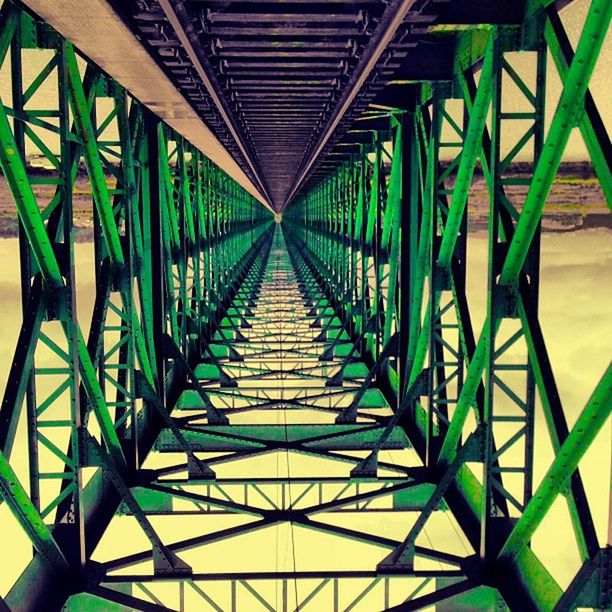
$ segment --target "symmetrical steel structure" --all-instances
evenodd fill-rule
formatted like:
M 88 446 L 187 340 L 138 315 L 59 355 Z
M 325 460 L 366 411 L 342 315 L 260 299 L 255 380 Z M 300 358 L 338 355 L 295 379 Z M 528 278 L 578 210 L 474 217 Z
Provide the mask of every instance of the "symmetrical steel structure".
M 578 466 L 612 410 L 612 364 L 608 367 L 570 429 L 538 315 L 541 218 L 571 130 L 579 128 L 611 210 L 610 141 L 588 87 L 612 14 L 610 0 L 591 0 L 578 46 L 572 50 L 554 4 L 545 0 L 510 3 L 463 0 L 286 2 L 137 0 L 110 3 L 252 180 L 282 221 L 151 110 L 156 101 L 134 99 L 129 83 L 105 73 L 48 24 L 19 3 L 6 0 L 0 9 L 0 68 L 11 77 L 11 102 L 0 101 L 0 164 L 18 215 L 22 321 L 0 411 L 0 511 L 9 509 L 32 548 L 0 605 L 11 610 L 296 610 L 469 609 L 564 610 L 612 607 L 611 540 L 603 541 Z M 466 287 L 470 189 L 478 171 L 488 189 L 488 287 L 483 329 L 476 329 Z M 558 497 L 564 497 L 579 562 L 568 585 L 543 563 L 532 540 Z M 84 166 L 91 191 L 95 293 L 92 310 L 84 318 L 76 266 L 74 194 Z M 562 91 L 551 125 L 544 129 L 548 53 L 561 77 Z M 555 455 L 541 479 L 533 475 L 544 436 Z M 38 173 L 26 162 L 33 151 L 44 157 L 50 170 Z M 35 76 L 24 68 L 33 52 L 46 59 Z M 530 176 L 515 173 L 515 160 L 529 161 Z M 279 548 L 284 541 L 292 557 L 281 565 Z M 516 103 L 510 111 L 505 104 L 513 89 Z

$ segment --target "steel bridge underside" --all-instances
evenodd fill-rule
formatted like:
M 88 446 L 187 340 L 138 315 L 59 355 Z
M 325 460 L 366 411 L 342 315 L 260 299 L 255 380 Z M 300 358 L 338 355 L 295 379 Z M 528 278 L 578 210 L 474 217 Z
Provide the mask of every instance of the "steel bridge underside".
M 440 0 L 334 0 L 329 2 L 226 0 L 84 0 L 80 3 L 5 0 L 0 9 L 0 76 L 10 75 L 10 99 L 0 100 L 0 167 L 14 203 L 19 231 L 21 319 L 0 413 L 0 526 L 19 533 L 21 566 L 0 604 L 11 610 L 281 610 L 468 609 L 565 610 L 612 607 L 611 542 L 578 466 L 607 425 L 612 407 L 612 363 L 606 367 L 584 406 L 568 406 L 560 395 L 539 314 L 542 216 L 571 132 L 580 131 L 608 209 L 612 210 L 609 135 L 588 87 L 612 17 L 610 1 L 590 0 L 578 45 L 572 47 L 558 12 L 568 2 Z M 477 313 L 467 289 L 468 221 L 476 210 L 472 187 L 480 179 L 487 189 L 487 285 L 484 317 Z M 565 512 L 564 535 L 575 551 L 570 580 L 545 563 L 537 539 L 559 499 Z M 560 75 L 561 93 L 550 126 L 543 121 L 550 69 Z M 83 224 L 92 236 L 89 273 L 80 262 Z M 91 192 L 92 210 L 77 205 L 83 180 Z M 535 478 L 541 448 L 552 448 L 549 465 Z M 45 161 L 45 173 L 29 164 L 33 152 Z M 79 280 L 89 274 L 93 303 Z

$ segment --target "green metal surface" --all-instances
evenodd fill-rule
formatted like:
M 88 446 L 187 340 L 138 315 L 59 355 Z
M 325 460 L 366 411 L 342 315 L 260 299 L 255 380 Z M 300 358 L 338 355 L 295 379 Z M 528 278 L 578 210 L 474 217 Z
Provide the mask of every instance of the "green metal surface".
M 219 168 L 44 23 L 7 0 L 0 10 L 0 68 L 10 53 L 11 103 L 0 101 L 0 165 L 18 218 L 22 321 L 0 413 L 0 493 L 32 549 L 4 600 L 10 609 L 41 610 L 289 609 L 292 591 L 297 609 L 565 609 L 586 603 L 605 609 L 609 601 L 609 543 L 598 539 L 590 496 L 578 468 L 609 419 L 612 403 L 612 372 L 610 365 L 572 426 L 561 402 L 539 317 L 540 237 L 545 205 L 572 129 L 580 129 L 609 207 L 612 190 L 605 129 L 588 89 L 612 15 L 611 2 L 592 0 L 577 48 L 573 51 L 552 2 L 527 2 L 523 24 L 438 27 L 440 37 L 453 37 L 450 78 L 410 83 L 403 100 L 368 107 L 275 224 L 273 215 Z M 255 565 L 265 557 L 243 548 L 229 571 L 217 569 L 218 550 L 257 534 L 267 540 L 286 529 L 294 556 L 298 539 L 312 538 L 318 551 L 339 553 L 343 566 L 329 569 L 322 557 L 305 569 L 294 559 L 290 570 Z M 469 216 L 479 175 L 486 189 L 488 232 L 486 315 L 478 336 L 467 288 Z M 94 302 L 87 322 L 78 309 L 75 193 L 84 182 L 90 191 Z M 560 495 L 566 502 L 572 529 L 565 534 L 579 552 L 571 583 L 543 559 L 540 541 L 551 508 Z M 101 562 L 95 552 L 121 520 L 136 521 L 145 543 L 126 552 L 120 541 Z M 546 57 L 550 53 L 564 87 L 549 128 L 545 131 Z M 556 455 L 540 481 L 534 476 L 538 446 L 545 437 Z M 33 102 L 43 87 L 51 87 L 58 99 L 42 109 Z M 50 168 L 40 176 L 25 160 L 34 149 Z M 522 96 L 522 110 L 509 112 L 503 104 L 512 88 Z M 35 74 L 25 74 L 28 52 L 46 53 Z M 369 565 L 344 546 L 368 546 L 376 560 Z M 185 533 L 164 528 L 194 519 L 204 527 Z M 436 526 L 451 520 L 453 536 L 440 543 Z M 531 168 L 517 179 L 512 170 L 517 160 L 528 160 Z M 59 143 L 55 151 L 41 135 L 44 131 Z M 534 417 L 541 408 L 545 426 Z

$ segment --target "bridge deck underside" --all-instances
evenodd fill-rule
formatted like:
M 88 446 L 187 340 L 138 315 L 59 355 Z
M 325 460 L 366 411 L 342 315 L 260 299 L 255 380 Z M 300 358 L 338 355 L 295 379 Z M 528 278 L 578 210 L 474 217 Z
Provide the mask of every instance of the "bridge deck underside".
M 376 384 L 367 385 L 368 367 L 351 356 L 353 345 L 297 249 L 288 249 L 279 225 L 264 254 L 246 277 L 210 347 L 210 356 L 194 368 L 199 383 L 183 390 L 172 416 L 184 439 L 171 427 L 163 428 L 131 491 L 167 550 L 180 558 L 169 565 L 141 533 L 129 506 L 124 501 L 93 555 L 103 573 L 99 587 L 71 599 L 73 606 L 115 603 L 138 607 L 147 604 L 170 609 L 302 610 L 309 603 L 313 609 L 360 610 L 386 609 L 406 601 L 410 608 L 442 601 L 469 591 L 481 601 L 496 599 L 490 589 L 476 586 L 466 579 L 461 563 L 474 552 L 443 500 L 431 507 L 428 525 L 415 536 L 410 567 L 376 566 L 401 545 L 418 516 L 428 509 L 435 492 L 403 430 L 391 421 L 392 411 Z M 185 440 L 199 461 L 199 469 L 185 456 Z M 367 457 L 377 459 L 374 471 L 362 470 Z

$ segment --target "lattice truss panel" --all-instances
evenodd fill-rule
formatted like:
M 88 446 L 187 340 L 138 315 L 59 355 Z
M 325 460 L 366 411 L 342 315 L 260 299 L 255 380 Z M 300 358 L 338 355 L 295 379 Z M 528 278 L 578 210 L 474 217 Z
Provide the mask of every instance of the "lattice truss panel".
M 609 605 L 598 580 L 608 581 L 609 544 L 602 530 L 598 539 L 593 521 L 604 527 L 606 518 L 594 517 L 577 466 L 610 415 L 610 367 L 606 369 L 571 430 L 559 394 L 538 315 L 541 217 L 571 130 L 579 127 L 610 207 L 609 140 L 587 87 L 598 53 L 593 41 L 602 41 L 608 22 L 600 22 L 606 8 L 593 2 L 574 54 L 554 8 L 530 24 L 539 34 L 524 28 L 492 28 L 464 41 L 483 58 L 477 82 L 472 72 L 462 69 L 461 42 L 455 57 L 455 78 L 420 85 L 398 83 L 396 93 L 383 95 L 355 124 L 285 215 L 294 238 L 338 309 L 344 327 L 360 344 L 360 355 L 396 410 L 390 422 L 403 426 L 437 489 L 401 544 L 378 564 L 378 571 L 412 571 L 415 567 L 415 548 L 425 524 L 441 500 L 446 500 L 474 549 L 482 572 L 493 572 L 498 589 L 512 609 L 527 605 L 514 598 L 517 578 L 537 609 Z M 484 324 L 476 330 L 466 288 L 468 222 L 475 170 L 482 174 L 488 190 L 488 291 Z M 544 569 L 531 545 L 555 500 L 566 500 L 566 536 L 575 542 L 574 583 L 551 586 L 555 568 Z M 547 52 L 551 54 L 564 86 L 553 119 L 546 132 L 543 125 Z M 556 456 L 542 479 L 533 477 L 539 449 L 551 444 Z M 350 472 L 356 477 L 379 473 L 377 447 Z M 532 175 L 516 174 L 515 160 L 530 160 Z
M 576 51 L 570 47 L 554 7 L 530 3 L 522 25 L 474 27 L 453 35 L 447 69 L 426 76 L 411 72 L 383 92 L 304 180 L 280 222 L 186 140 L 165 125 L 49 27 L 7 1 L 0 10 L 0 68 L 11 76 L 11 97 L 0 102 L 0 164 L 18 213 L 22 320 L 0 412 L 0 518 L 3 530 L 16 534 L 12 583 L 2 597 L 10 609 L 265 610 L 558 609 L 610 607 L 610 546 L 577 466 L 606 424 L 612 405 L 612 366 L 607 367 L 570 428 L 538 316 L 541 219 L 550 188 L 572 129 L 580 129 L 607 201 L 612 207 L 608 136 L 587 87 L 612 14 L 610 2 L 593 0 Z M 479 327 L 467 289 L 468 223 L 476 170 L 483 175 L 489 196 L 486 313 Z M 575 554 L 571 578 L 561 581 L 542 561 L 535 539 L 554 503 L 562 498 Z M 74 200 L 84 166 L 92 196 L 93 295 L 88 298 L 80 283 Z M 552 57 L 564 85 L 552 123 L 544 130 L 547 52 Z M 227 16 L 209 11 L 203 25 L 209 35 L 219 23 L 228 34 Z M 540 448 L 549 445 L 555 453 L 542 475 L 534 474 Z M 532 175 L 516 178 L 512 161 L 529 159 Z M 41 174 L 25 162 L 34 151 L 51 169 Z M 45 57 L 35 76 L 24 69 L 32 53 Z M 510 90 L 521 93 L 518 109 L 504 106 Z M 39 97 L 42 87 L 54 91 L 53 99 Z

